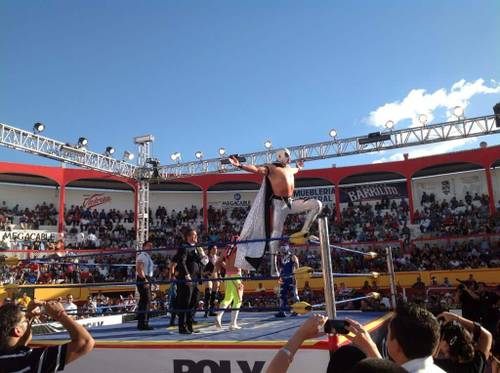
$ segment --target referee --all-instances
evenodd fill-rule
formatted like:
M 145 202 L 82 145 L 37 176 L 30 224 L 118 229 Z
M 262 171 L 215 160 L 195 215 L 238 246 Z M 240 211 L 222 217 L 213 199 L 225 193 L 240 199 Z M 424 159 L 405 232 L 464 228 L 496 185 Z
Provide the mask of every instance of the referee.
M 138 314 L 138 321 L 137 330 L 153 330 L 154 328 L 149 325 L 149 313 L 151 298 L 151 290 L 149 282 L 153 275 L 153 267 L 154 265 L 150 255 L 147 251 L 153 249 L 153 243 L 150 241 L 146 241 L 143 246 L 143 251 L 137 256 L 136 261 L 137 289 L 139 293 Z

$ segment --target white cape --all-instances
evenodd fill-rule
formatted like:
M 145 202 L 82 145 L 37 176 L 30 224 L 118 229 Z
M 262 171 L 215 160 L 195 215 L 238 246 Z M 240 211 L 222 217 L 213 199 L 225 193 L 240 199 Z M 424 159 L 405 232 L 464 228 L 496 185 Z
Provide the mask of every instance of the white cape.
M 265 211 L 266 185 L 266 180 L 262 181 L 261 186 L 257 195 L 246 218 L 244 225 L 240 234 L 240 241 L 249 240 L 266 239 L 266 232 L 265 215 L 267 212 Z M 253 270 L 255 269 L 244 257 L 256 258 L 260 258 L 264 255 L 266 246 L 266 241 L 258 241 L 260 242 L 245 243 L 237 245 L 237 252 L 235 262 L 235 266 L 245 270 Z

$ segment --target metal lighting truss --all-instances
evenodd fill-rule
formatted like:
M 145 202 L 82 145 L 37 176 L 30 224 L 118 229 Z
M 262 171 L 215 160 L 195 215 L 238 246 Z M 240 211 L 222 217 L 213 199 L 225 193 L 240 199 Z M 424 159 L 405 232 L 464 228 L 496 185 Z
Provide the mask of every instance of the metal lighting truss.
M 368 136 L 361 136 L 342 139 L 333 139 L 329 141 L 312 144 L 287 147 L 292 153 L 292 159 L 310 161 L 380 151 L 447 141 L 458 139 L 475 137 L 500 133 L 500 128 L 495 127 L 495 115 L 491 115 L 467 119 L 463 118 L 458 120 L 447 122 L 384 132 L 379 135 L 383 136 L 387 135 L 387 139 L 379 141 L 374 138 L 372 143 L 360 144 L 360 140 L 367 140 Z M 199 175 L 238 171 L 230 165 L 221 164 L 222 157 L 206 160 L 187 162 L 162 166 L 159 171 L 162 178 L 171 179 Z M 272 162 L 275 151 L 271 150 L 257 152 L 239 155 L 246 158 L 246 164 L 255 165 L 263 164 Z
M 138 167 L 130 163 L 115 159 L 106 155 L 97 153 L 62 142 L 55 140 L 5 124 L 0 123 L 0 145 L 33 154 L 49 158 L 81 167 L 113 174 L 128 178 L 135 178 L 137 173 Z

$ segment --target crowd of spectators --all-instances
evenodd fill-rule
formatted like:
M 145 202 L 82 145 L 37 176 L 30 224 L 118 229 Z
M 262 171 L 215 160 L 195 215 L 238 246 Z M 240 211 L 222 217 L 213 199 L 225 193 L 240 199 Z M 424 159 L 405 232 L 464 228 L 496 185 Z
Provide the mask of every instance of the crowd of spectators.
M 470 234 L 485 233 L 491 233 L 495 232 L 498 225 L 495 217 L 490 217 L 489 210 L 489 196 L 484 194 L 480 196 L 477 192 L 472 196 L 468 191 L 463 200 L 452 197 L 449 201 L 445 199 L 441 200 L 437 200 L 434 194 L 429 194 L 423 192 L 420 203 L 420 209 L 416 209 L 414 213 L 414 222 L 419 225 L 420 233 L 435 236 L 465 236 Z
M 58 212 L 54 205 L 45 203 L 38 204 L 33 208 L 23 208 L 18 205 L 12 206 L 8 206 L 6 201 L 2 201 L 0 208 L 0 230 L 3 231 L 10 230 L 14 227 L 18 227 L 18 229 L 31 229 L 36 230 L 40 228 L 40 226 L 53 226 L 57 224 L 58 218 Z
M 337 222 L 333 227 L 333 237 L 336 242 L 350 242 L 355 241 L 359 242 L 374 241 L 392 241 L 399 240 L 403 234 L 402 229 L 409 221 L 409 206 L 407 201 L 404 197 L 398 201 L 395 199 L 384 198 L 374 203 L 366 202 L 367 203 L 360 202 L 355 204 L 350 201 L 341 213 L 342 218 L 341 222 Z

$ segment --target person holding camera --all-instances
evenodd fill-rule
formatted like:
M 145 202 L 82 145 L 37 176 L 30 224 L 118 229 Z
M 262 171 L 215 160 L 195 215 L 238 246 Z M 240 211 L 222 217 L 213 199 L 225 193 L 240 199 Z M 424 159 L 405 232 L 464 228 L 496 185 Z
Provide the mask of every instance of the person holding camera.
M 292 362 L 297 351 L 305 340 L 310 339 L 317 338 L 325 334 L 323 330 L 324 326 L 328 319 L 327 317 L 319 314 L 313 314 L 304 322 L 283 347 L 279 349 L 267 369 L 265 373 L 283 373 L 287 372 L 289 366 Z
M 449 312 L 443 312 L 438 316 L 438 320 L 442 321 L 440 342 L 439 343 L 439 348 L 435 356 L 440 356 L 435 359 L 435 364 L 439 366 L 447 372 L 482 373 L 485 369 L 492 344 L 493 339 L 491 333 L 484 328 L 478 323 Z
M 65 366 L 93 350 L 95 341 L 85 328 L 79 324 L 71 317 L 67 315 L 61 303 L 57 302 L 47 302 L 31 301 L 27 309 L 15 304 L 5 304 L 0 307 L 0 372 L 55 372 L 59 370 L 63 370 Z M 60 323 L 69 333 L 71 342 L 50 347 L 34 348 L 27 347 L 32 338 L 31 326 L 33 318 L 40 316 L 47 316 Z

